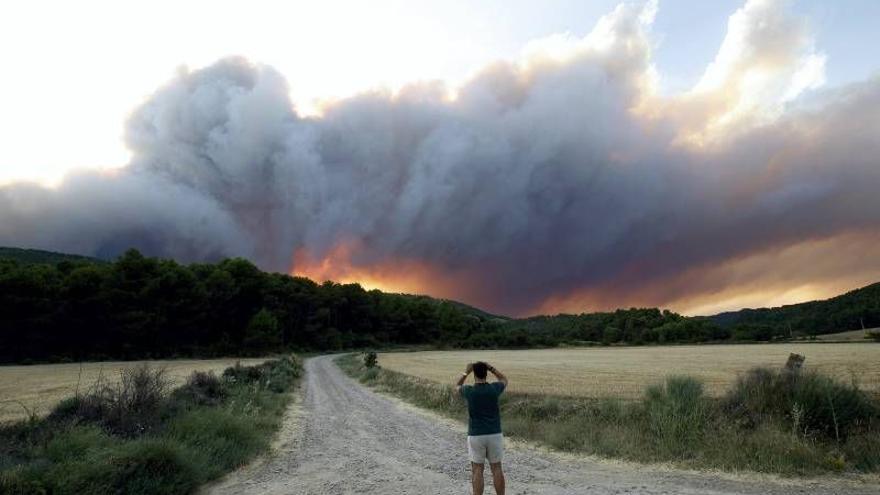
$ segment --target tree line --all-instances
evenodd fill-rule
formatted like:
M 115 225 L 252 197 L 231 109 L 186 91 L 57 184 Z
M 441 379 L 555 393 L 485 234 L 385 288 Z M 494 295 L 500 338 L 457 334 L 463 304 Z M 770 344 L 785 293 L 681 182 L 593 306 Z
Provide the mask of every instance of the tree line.
M 814 301 L 771 308 L 747 309 L 719 314 L 711 317 L 712 321 L 731 330 L 732 338 L 739 340 L 769 340 L 803 336 L 813 336 L 823 334 L 862 329 L 870 329 L 880 327 L 880 282 L 825 300 Z
M 435 299 L 363 290 L 358 284 L 316 283 L 306 278 L 263 272 L 245 259 L 228 259 L 215 264 L 182 265 L 170 260 L 149 258 L 132 249 L 110 264 L 84 261 L 63 261 L 53 264 L 0 260 L 0 361 L 76 359 L 129 359 L 177 356 L 245 355 L 292 349 L 318 350 L 432 342 L 438 339 L 443 316 L 449 309 Z
M 611 312 L 510 319 L 489 314 L 454 301 L 364 289 L 359 284 L 317 283 L 306 278 L 262 271 L 245 259 L 229 259 L 216 263 L 182 265 L 172 260 L 148 258 L 131 249 L 111 263 L 79 258 L 48 258 L 55 262 L 33 262 L 12 257 L 0 258 L 0 362 L 120 359 L 140 359 L 186 356 L 253 355 L 286 350 L 333 350 L 410 345 L 462 348 L 516 348 L 594 344 L 639 344 L 720 341 L 743 336 L 741 329 L 754 323 L 723 324 L 709 318 L 691 318 L 657 308 L 636 308 Z M 776 332 L 758 335 L 757 340 L 769 340 Z

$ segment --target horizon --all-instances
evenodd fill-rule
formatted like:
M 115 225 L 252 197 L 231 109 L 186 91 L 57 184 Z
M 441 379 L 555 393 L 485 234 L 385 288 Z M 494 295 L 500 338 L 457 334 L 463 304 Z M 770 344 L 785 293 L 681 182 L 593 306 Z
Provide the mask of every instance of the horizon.
M 207 23 L 204 5 L 138 7 L 97 2 L 55 8 L 68 14 L 41 23 L 44 4 L 1 8 L 2 46 L 21 76 L 4 82 L 0 128 L 9 139 L 0 151 L 0 244 L 112 258 L 128 247 L 184 262 L 243 256 L 265 270 L 459 301 L 490 312 L 514 316 L 591 312 L 630 307 L 663 307 L 689 316 L 826 299 L 880 281 L 880 202 L 875 193 L 880 185 L 880 65 L 870 53 L 880 37 L 869 21 L 880 13 L 880 3 L 752 0 L 744 2 L 558 2 L 553 5 L 383 2 L 368 6 L 338 1 L 329 6 L 217 5 Z M 40 36 L 52 28 L 70 37 L 70 47 Z M 166 38 L 145 37 L 157 25 L 167 26 Z M 89 20 L 97 9 L 114 22 Z
M 561 313 L 549 314 L 539 313 L 527 315 L 511 316 L 504 314 L 497 314 L 455 299 L 435 298 L 444 301 L 465 305 L 491 316 L 510 319 L 525 319 L 543 317 L 550 317 L 562 315 L 571 315 L 576 316 L 581 314 L 608 313 L 620 310 L 625 311 L 635 309 L 657 309 L 664 312 L 670 308 L 656 307 L 622 307 L 593 311 L 584 311 L 576 313 Z M 809 300 L 777 306 L 744 307 L 711 314 L 692 314 L 684 316 L 691 317 L 711 317 L 729 313 L 735 313 L 743 311 L 766 309 L 778 309 L 784 307 L 817 302 L 822 302 L 862 290 L 874 285 L 880 284 L 880 280 L 863 286 L 856 287 L 825 298 Z M 46 254 L 78 257 L 82 255 L 49 251 L 25 247 L 5 246 L 0 246 L 0 252 L 4 249 L 14 249 L 26 251 L 34 251 Z M 308 276 L 281 272 L 292 277 L 304 277 L 317 284 L 328 282 L 343 284 L 358 284 L 366 291 L 375 290 L 364 286 L 358 282 L 340 282 L 332 280 L 320 280 L 312 279 Z M 380 289 L 375 289 L 387 294 L 393 294 L 418 297 L 434 297 L 427 294 L 400 292 L 387 292 Z M 98 261 L 106 263 L 113 263 L 114 259 L 91 258 Z M 224 260 L 216 260 L 220 262 Z

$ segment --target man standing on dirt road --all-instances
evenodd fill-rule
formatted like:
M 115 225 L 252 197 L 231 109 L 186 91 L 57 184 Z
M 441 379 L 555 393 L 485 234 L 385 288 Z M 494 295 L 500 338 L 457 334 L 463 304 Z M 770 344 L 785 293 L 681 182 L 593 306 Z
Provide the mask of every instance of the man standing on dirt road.
M 457 382 L 455 387 L 467 402 L 469 415 L 468 434 L 468 451 L 472 469 L 472 477 L 473 495 L 482 495 L 484 488 L 484 465 L 487 459 L 491 468 L 496 495 L 505 495 L 505 479 L 501 464 L 503 456 L 503 440 L 498 399 L 507 386 L 508 380 L 501 372 L 485 362 L 469 363 Z M 463 385 L 470 372 L 474 372 L 475 385 Z M 492 372 L 498 380 L 493 383 L 487 383 L 487 371 Z

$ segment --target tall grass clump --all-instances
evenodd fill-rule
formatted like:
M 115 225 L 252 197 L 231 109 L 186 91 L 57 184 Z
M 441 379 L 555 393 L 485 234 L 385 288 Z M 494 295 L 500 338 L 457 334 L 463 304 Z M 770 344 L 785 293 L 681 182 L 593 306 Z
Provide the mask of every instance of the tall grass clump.
M 184 494 L 193 493 L 198 486 L 243 464 L 268 448 L 272 436 L 279 426 L 292 389 L 301 373 L 301 364 L 296 357 L 285 357 L 252 367 L 236 366 L 218 376 L 212 373 L 194 372 L 183 386 L 169 392 L 163 371 L 145 367 L 135 369 L 122 376 L 119 385 L 100 385 L 82 395 L 65 400 L 45 419 L 0 427 L 0 494 Z
M 648 429 L 661 453 L 676 457 L 690 456 L 703 437 L 709 418 L 709 405 L 704 393 L 702 383 L 691 377 L 683 376 L 671 376 L 662 384 L 649 386 L 646 390 L 643 402 L 647 417 Z

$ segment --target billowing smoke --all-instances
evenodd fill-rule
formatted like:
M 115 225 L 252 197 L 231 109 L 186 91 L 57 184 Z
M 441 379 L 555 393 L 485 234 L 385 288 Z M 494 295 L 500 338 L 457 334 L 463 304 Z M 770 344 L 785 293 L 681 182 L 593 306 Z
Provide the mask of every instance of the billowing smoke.
M 439 83 L 416 84 L 393 93 L 368 93 L 333 103 L 320 117 L 304 118 L 294 111 L 285 79 L 271 68 L 229 58 L 204 69 L 180 74 L 132 115 L 125 134 L 133 162 L 115 173 L 77 172 L 53 190 L 20 183 L 0 188 L 0 242 L 110 257 L 133 245 L 149 254 L 191 261 L 245 255 L 267 270 L 311 272 L 324 260 L 323 275 L 417 276 L 421 291 L 460 299 L 513 315 L 563 308 L 593 309 L 635 304 L 672 305 L 676 310 L 711 304 L 713 297 L 734 301 L 730 286 L 778 290 L 855 280 L 860 274 L 880 275 L 880 78 L 830 90 L 816 90 L 824 81 L 824 56 L 816 51 L 804 24 L 790 15 L 785 1 L 751 0 L 731 17 L 723 47 L 697 86 L 683 95 L 659 95 L 649 33 L 655 5 L 620 5 L 582 39 L 558 36 L 530 44 L 520 61 L 493 64 L 455 91 Z

